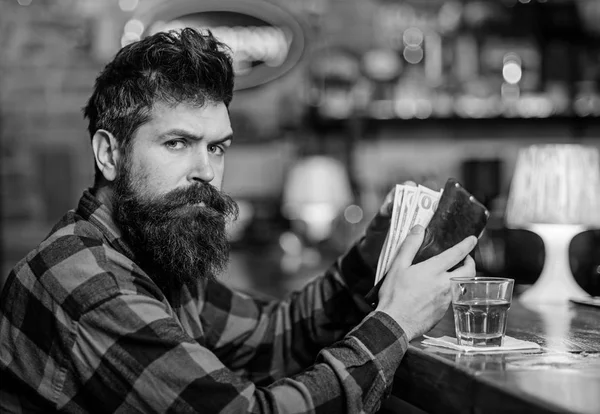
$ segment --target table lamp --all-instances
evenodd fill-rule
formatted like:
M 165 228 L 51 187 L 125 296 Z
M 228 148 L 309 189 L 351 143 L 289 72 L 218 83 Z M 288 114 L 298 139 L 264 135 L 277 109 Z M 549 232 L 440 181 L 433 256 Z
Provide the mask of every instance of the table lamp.
M 576 283 L 569 264 L 569 245 L 574 236 L 583 231 L 594 228 L 600 228 L 600 156 L 597 148 L 572 144 L 532 145 L 531 147 L 520 149 L 509 194 L 506 216 L 507 227 L 525 229 L 533 232 L 540 236 L 545 246 L 545 259 L 542 272 L 535 284 L 521 295 L 520 300 L 524 303 L 567 303 L 570 298 L 578 298 L 590 296 Z
M 328 238 L 331 234 L 334 221 L 345 208 L 352 203 L 353 196 L 346 168 L 340 161 L 327 156 L 317 155 L 300 159 L 296 164 L 292 166 L 285 181 L 283 192 L 282 212 L 287 219 L 301 221 L 305 227 L 303 231 L 303 236 L 313 243 L 318 243 Z

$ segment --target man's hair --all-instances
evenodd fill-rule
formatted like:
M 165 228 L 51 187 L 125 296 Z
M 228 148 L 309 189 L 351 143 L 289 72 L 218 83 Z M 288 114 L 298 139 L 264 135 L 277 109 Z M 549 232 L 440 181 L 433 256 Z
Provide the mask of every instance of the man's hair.
M 209 30 L 202 32 L 186 27 L 181 31 L 160 32 L 124 47 L 118 52 L 113 60 L 107 64 L 96 80 L 93 93 L 83 111 L 84 115 L 89 121 L 88 130 L 91 138 L 100 128 L 108 131 L 114 135 L 119 145 L 125 152 L 129 151 L 133 135 L 138 128 L 149 120 L 153 105 L 158 102 L 174 105 L 185 102 L 200 107 L 205 105 L 222 102 L 228 107 L 233 95 L 234 77 L 231 57 L 226 46 L 215 38 Z M 96 165 L 96 185 L 102 176 Z

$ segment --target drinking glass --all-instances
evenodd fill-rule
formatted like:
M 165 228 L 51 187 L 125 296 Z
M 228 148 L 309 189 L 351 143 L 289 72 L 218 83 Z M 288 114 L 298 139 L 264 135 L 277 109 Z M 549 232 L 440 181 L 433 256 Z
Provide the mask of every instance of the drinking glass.
M 458 344 L 477 347 L 502 346 L 507 326 L 507 314 L 511 304 L 514 283 L 514 279 L 489 277 L 457 277 L 451 279 L 451 291 L 456 335 Z

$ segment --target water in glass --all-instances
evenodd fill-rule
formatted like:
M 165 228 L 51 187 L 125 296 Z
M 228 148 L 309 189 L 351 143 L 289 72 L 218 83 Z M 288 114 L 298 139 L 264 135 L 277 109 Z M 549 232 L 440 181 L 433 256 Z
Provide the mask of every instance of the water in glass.
M 459 344 L 470 346 L 502 346 L 507 324 L 507 313 L 510 306 L 510 302 L 505 300 L 491 299 L 472 299 L 474 300 L 459 301 L 453 302 L 453 307 L 455 323 L 456 335 Z

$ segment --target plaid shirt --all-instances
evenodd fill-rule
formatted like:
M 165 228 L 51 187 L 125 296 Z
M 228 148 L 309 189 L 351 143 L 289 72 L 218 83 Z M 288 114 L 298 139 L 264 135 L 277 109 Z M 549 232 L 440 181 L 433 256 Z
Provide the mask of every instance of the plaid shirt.
M 377 311 L 367 314 L 361 310 L 360 298 L 373 282 L 372 272 L 359 258 L 355 248 L 338 261 L 323 275 L 283 302 L 263 302 L 233 291 L 218 282 L 202 282 L 196 293 L 185 290 L 164 294 L 137 264 L 131 251 L 123 241 L 107 207 L 86 190 L 77 209 L 66 214 L 43 242 L 13 269 L 0 298 L 0 412 L 108 412 L 131 413 L 154 412 L 274 412 L 297 413 L 311 412 L 342 413 L 374 412 L 390 390 L 394 374 L 407 347 L 407 340 L 401 328 L 388 315 Z

